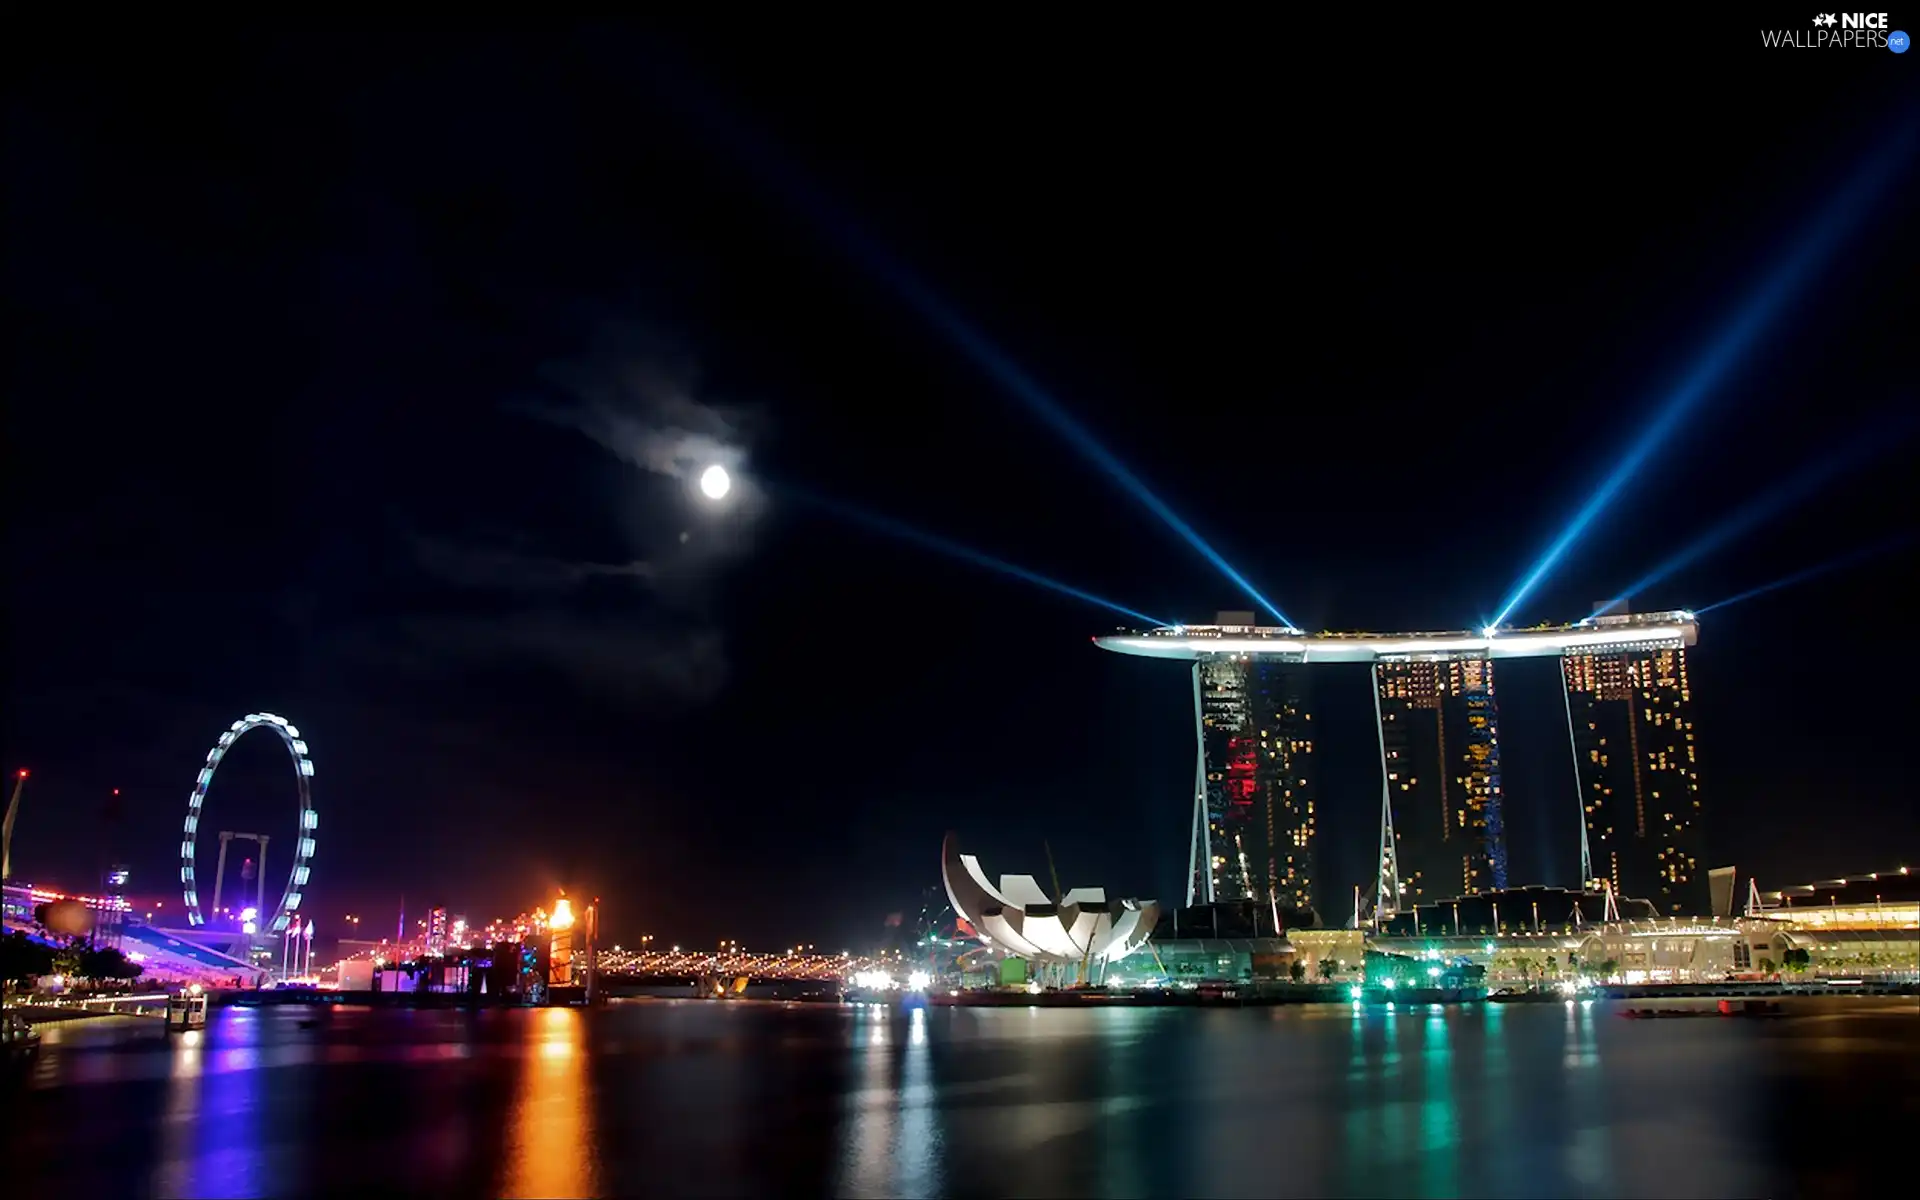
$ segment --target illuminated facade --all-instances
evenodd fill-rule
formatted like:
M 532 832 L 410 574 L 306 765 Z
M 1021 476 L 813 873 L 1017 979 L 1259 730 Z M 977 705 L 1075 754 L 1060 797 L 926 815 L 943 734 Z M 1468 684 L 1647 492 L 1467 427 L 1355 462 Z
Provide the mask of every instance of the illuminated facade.
M 1402 774 L 1388 759 L 1407 765 L 1408 787 L 1396 798 L 1397 779 L 1384 780 L 1376 912 L 1388 914 L 1409 902 L 1507 886 L 1493 663 L 1504 658 L 1563 658 L 1570 737 L 1580 754 L 1584 727 L 1592 740 L 1614 715 L 1598 697 L 1644 691 L 1621 735 L 1608 734 L 1606 768 L 1616 774 L 1631 760 L 1647 805 L 1630 826 L 1613 819 L 1621 803 L 1589 808 L 1592 760 L 1582 762 L 1575 786 L 1584 810 L 1581 856 L 1584 881 L 1597 880 L 1594 854 L 1603 852 L 1616 892 L 1653 900 L 1662 912 L 1701 911 L 1706 902 L 1706 874 L 1698 865 L 1699 808 L 1685 650 L 1698 640 L 1695 614 L 1677 611 L 1596 616 L 1568 624 L 1442 632 L 1346 633 L 1257 626 L 1252 613 L 1222 613 L 1214 625 L 1174 625 L 1092 639 L 1103 650 L 1131 656 L 1193 663 L 1197 751 L 1187 904 L 1261 896 L 1259 834 L 1269 847 L 1266 891 L 1274 903 L 1312 902 L 1315 828 L 1311 717 L 1307 710 L 1304 670 L 1315 663 L 1365 663 L 1375 670 L 1384 776 Z M 1430 747 L 1418 727 L 1422 711 L 1435 711 Z M 1615 738 L 1639 739 L 1640 748 L 1621 758 Z M 1397 808 L 1408 812 L 1405 843 L 1394 829 Z M 1609 800 L 1617 782 L 1600 782 L 1598 796 Z M 1458 836 L 1480 844 L 1471 852 L 1451 844 Z M 1590 847 L 1602 829 L 1610 831 L 1600 852 Z M 1431 794 L 1413 795 L 1426 779 L 1434 780 Z M 1404 857 L 1410 881 L 1398 879 Z
M 1383 660 L 1376 664 L 1377 716 L 1398 894 L 1386 896 L 1392 910 L 1404 911 L 1416 904 L 1507 887 L 1496 704 L 1491 661 L 1479 656 Z
M 1197 742 L 1196 799 L 1190 845 L 1189 902 L 1252 900 L 1295 909 L 1313 907 L 1315 815 L 1312 718 L 1307 704 L 1305 672 L 1300 665 L 1257 655 L 1207 655 L 1196 658 L 1194 668 Z M 1242 617 L 1251 625 L 1252 614 L 1223 614 L 1223 618 Z
M 1605 879 L 1617 894 L 1650 900 L 1662 915 L 1708 912 L 1707 873 L 1699 862 L 1702 814 L 1691 688 L 1686 650 L 1682 645 L 1639 643 L 1624 628 L 1621 643 L 1568 654 L 1562 660 L 1569 729 L 1583 809 L 1583 867 L 1589 880 Z M 1600 617 L 1596 625 L 1623 619 Z
M 1121 960 L 1147 942 L 1160 914 L 1157 901 L 1108 900 L 1102 888 L 1075 888 L 1051 895 L 1030 875 L 1001 875 L 997 885 L 989 881 L 974 855 L 961 853 L 956 837 L 949 833 L 942 846 L 943 883 L 956 916 L 965 921 L 981 942 L 1005 954 L 1042 965 L 1091 967 Z
M 1753 959 L 1757 969 L 1765 970 L 1769 965 L 1795 969 L 1789 950 L 1804 952 L 1797 967 L 1817 974 L 1920 981 L 1920 874 L 1903 865 L 1894 870 L 1835 879 L 1764 893 L 1753 887 L 1747 915 L 1764 918 L 1780 931 L 1762 956 L 1757 947 Z

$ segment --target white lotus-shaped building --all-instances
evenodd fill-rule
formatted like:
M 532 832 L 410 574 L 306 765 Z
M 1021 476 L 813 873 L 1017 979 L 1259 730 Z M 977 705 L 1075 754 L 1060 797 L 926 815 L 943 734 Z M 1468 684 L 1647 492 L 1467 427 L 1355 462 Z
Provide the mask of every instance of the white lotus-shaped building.
M 975 856 L 960 853 L 956 837 L 949 833 L 943 847 L 943 879 L 955 913 L 970 923 L 984 943 L 1028 961 L 1054 963 L 1112 962 L 1122 959 L 1145 943 L 1161 911 L 1156 901 L 1107 900 L 1103 888 L 1077 888 L 1066 891 L 1056 904 L 1030 875 L 1002 875 L 997 888 L 988 881 Z

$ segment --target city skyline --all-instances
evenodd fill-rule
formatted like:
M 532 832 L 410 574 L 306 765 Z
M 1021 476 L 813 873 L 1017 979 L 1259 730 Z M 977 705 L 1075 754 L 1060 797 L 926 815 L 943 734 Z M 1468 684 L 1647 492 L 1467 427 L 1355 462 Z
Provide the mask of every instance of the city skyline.
M 319 830 L 302 914 L 391 913 L 401 893 L 489 912 L 560 886 L 603 895 L 612 922 L 778 944 L 858 944 L 931 881 L 949 828 L 989 861 L 1039 863 L 1174 905 L 1190 886 L 1196 742 L 1191 667 L 1099 652 L 1088 634 L 1244 608 L 1306 629 L 1480 629 L 1576 618 L 1641 579 L 1636 609 L 1706 608 L 1908 531 L 1910 443 L 1876 433 L 1911 406 L 1906 321 L 1918 250 L 1894 219 L 1912 206 L 1910 55 L 1794 56 L 1703 66 L 1694 47 L 1633 91 L 1534 54 L 1510 76 L 1461 79 L 1432 48 L 1383 50 L 1414 94 L 1384 155 L 1379 125 L 1241 45 L 1217 45 L 1144 91 L 1140 57 L 1090 55 L 1073 39 L 1010 45 L 970 33 L 897 59 L 834 44 L 799 62 L 778 47 L 608 35 L 197 46 L 166 64 L 77 44 L 46 45 L 9 94 L 9 163 L 34 184 L 7 207 L 8 395 L 7 651 L 0 770 L 32 769 L 14 834 L 14 873 L 81 889 L 122 861 L 142 894 L 178 877 L 187 799 L 215 739 L 248 712 L 282 714 L 311 746 Z M 1707 858 L 1773 882 L 1847 873 L 1920 845 L 1897 739 L 1920 700 L 1865 652 L 1781 652 L 1788 629 L 1880 630 L 1914 559 L 1909 546 L 1715 609 L 1685 664 L 1701 752 Z M 1278 891 L 1288 848 L 1329 917 L 1376 880 L 1383 784 L 1371 668 L 1333 661 L 1311 675 L 1309 772 L 1291 774 L 1268 737 L 1245 872 Z M 1490 653 L 1508 879 L 1576 885 L 1581 827 L 1559 662 Z M 269 872 L 291 871 L 301 816 L 284 746 L 256 731 L 228 750 L 205 800 L 196 873 L 212 883 L 219 830 L 270 836 Z M 1558 122 L 1521 157 L 1485 117 L 1521 89 Z M 1249 152 L 1283 111 L 1322 113 L 1290 130 L 1285 169 Z M 1870 433 L 1872 450 L 1779 500 L 1774 489 Z M 697 480 L 721 464 L 733 503 L 710 506 Z M 1061 56 L 1087 71 L 1062 109 Z M 772 897 L 817 897 L 804 919 Z

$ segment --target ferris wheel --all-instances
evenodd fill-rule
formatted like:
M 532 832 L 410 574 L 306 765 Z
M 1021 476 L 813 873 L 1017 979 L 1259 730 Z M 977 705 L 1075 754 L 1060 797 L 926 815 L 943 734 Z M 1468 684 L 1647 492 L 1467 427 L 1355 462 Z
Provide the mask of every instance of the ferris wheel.
M 253 713 L 232 723 L 210 750 L 190 795 L 181 848 L 181 880 L 189 925 L 201 926 L 207 923 L 198 898 L 194 866 L 197 830 L 204 800 L 222 757 L 240 737 L 255 727 L 275 731 L 292 756 L 298 796 L 298 823 L 293 864 L 287 885 L 270 919 L 259 927 L 270 932 L 284 932 L 301 903 L 302 890 L 310 878 L 310 865 L 314 854 L 317 813 L 311 803 L 310 782 L 315 772 L 307 745 L 297 728 L 280 716 L 269 713 Z

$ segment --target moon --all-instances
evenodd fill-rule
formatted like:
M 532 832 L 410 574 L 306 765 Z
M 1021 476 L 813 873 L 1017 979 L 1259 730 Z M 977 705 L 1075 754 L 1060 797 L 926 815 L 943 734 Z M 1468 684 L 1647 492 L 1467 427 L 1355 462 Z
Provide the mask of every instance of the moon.
M 724 498 L 731 490 L 732 482 L 728 471 L 720 464 L 709 465 L 701 474 L 698 483 L 701 492 L 709 499 L 717 501 Z

